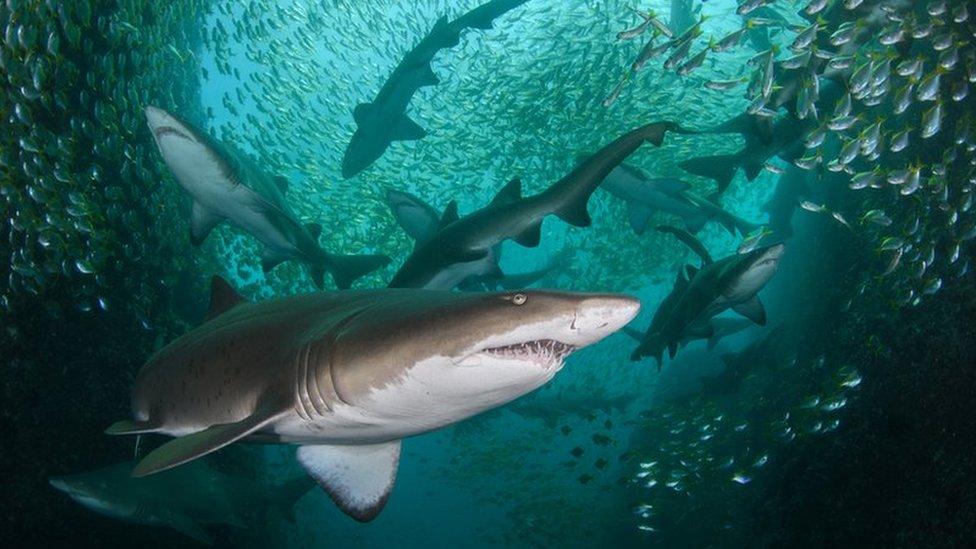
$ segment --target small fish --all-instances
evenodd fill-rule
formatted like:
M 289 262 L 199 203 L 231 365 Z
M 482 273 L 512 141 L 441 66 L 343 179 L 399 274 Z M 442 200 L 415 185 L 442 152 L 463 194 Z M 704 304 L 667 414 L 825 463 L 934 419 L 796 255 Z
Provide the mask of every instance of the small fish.
M 812 55 L 811 51 L 808 51 L 795 55 L 779 63 L 781 67 L 787 69 L 797 69 L 808 66 Z
M 759 8 L 775 0 L 746 0 L 737 7 L 736 13 L 739 15 L 746 15 Z
M 813 23 L 813 24 L 800 31 L 799 31 L 790 47 L 794 52 L 805 51 L 815 40 L 820 27 L 819 23 Z
M 617 35 L 618 40 L 629 40 L 641 35 L 651 25 L 652 17 L 635 10 L 631 10 L 644 19 L 642 22 L 633 28 L 618 32 Z
M 765 170 L 773 174 L 780 175 L 785 173 L 785 169 L 777 165 L 770 162 L 766 162 L 763 166 Z
M 911 129 L 908 128 L 892 135 L 889 150 L 892 152 L 899 152 L 903 150 L 908 146 Z
M 831 70 L 841 71 L 849 69 L 854 64 L 854 56 L 850 55 L 838 55 L 829 60 L 827 65 Z
M 803 10 L 807 15 L 815 15 L 821 12 L 826 6 L 829 0 L 811 0 Z
M 831 119 L 828 123 L 827 127 L 831 130 L 836 131 L 844 131 L 850 128 L 860 120 L 860 115 L 854 115 Z
M 669 49 L 674 44 L 670 41 L 666 41 L 656 46 L 654 44 L 654 40 L 652 37 L 643 47 L 638 56 L 631 66 L 633 72 L 639 71 L 650 60 L 659 56 Z
M 663 66 L 666 70 L 672 70 L 680 63 L 683 61 L 689 52 L 692 41 L 691 39 L 687 39 L 680 43 L 666 60 Z
M 858 173 L 853 176 L 849 185 L 850 188 L 856 190 L 865 188 L 870 186 L 874 186 L 879 178 L 880 173 L 876 170 Z
M 826 206 L 817 204 L 806 200 L 800 201 L 800 206 L 804 209 L 811 212 L 816 213 L 821 213 L 827 211 Z
M 883 251 L 900 250 L 904 248 L 905 244 L 904 240 L 898 237 L 890 236 L 884 239 L 879 247 L 879 251 Z
M 743 240 L 737 250 L 737 254 L 746 254 L 751 252 L 757 248 L 762 240 L 768 235 L 772 234 L 772 230 L 766 226 L 762 226 L 748 234 Z
M 839 212 L 831 212 L 831 216 L 837 221 L 843 225 L 848 228 L 852 228 L 851 226 L 844 216 Z
M 942 111 L 941 106 L 941 102 L 937 101 L 935 105 L 925 112 L 923 113 L 922 122 L 922 129 L 920 135 L 924 140 L 935 135 L 938 133 L 941 127 Z
M 733 475 L 731 480 L 736 483 L 743 485 L 748 484 L 752 479 L 748 476 L 743 473 L 737 473 Z
M 597 469 L 602 470 L 606 469 L 606 468 L 608 464 L 609 463 L 607 459 L 601 457 L 596 460 L 594 464 Z
M 860 221 L 863 223 L 871 223 L 886 227 L 891 225 L 892 221 L 890 217 L 888 217 L 884 211 L 879 209 L 874 209 L 867 212 L 861 216 Z
M 678 68 L 676 73 L 682 76 L 686 76 L 702 65 L 707 54 L 710 50 L 711 45 L 709 45 Z
M 578 476 L 578 481 L 580 484 L 584 484 L 584 485 L 591 481 L 594 477 L 592 475 L 586 474 L 582 474 L 579 478 Z
M 722 91 L 726 91 L 734 88 L 748 81 L 748 77 L 742 77 L 742 78 L 730 80 L 720 80 L 706 81 L 703 86 L 711 90 Z
M 577 446 L 570 451 L 571 455 L 576 458 L 580 458 L 584 453 L 584 449 L 580 446 Z
M 921 101 L 934 101 L 938 99 L 941 77 L 944 69 L 937 68 L 920 82 L 919 82 L 916 93 L 916 98 Z
M 749 28 L 748 22 L 747 25 L 742 28 L 730 33 L 721 39 L 712 46 L 713 51 L 718 52 L 723 52 L 737 46 L 740 42 L 742 37 Z
M 565 436 L 567 436 L 572 432 L 572 428 L 567 425 L 565 425 L 560 428 L 560 432 Z

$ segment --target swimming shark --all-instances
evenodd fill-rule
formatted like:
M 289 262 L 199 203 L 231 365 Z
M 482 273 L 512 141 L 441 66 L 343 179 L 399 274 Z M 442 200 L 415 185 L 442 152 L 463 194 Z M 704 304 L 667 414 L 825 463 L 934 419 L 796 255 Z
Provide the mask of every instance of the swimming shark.
M 430 32 L 412 49 L 404 57 L 384 84 L 373 101 L 357 105 L 352 113 L 357 127 L 342 158 L 341 173 L 344 178 L 351 178 L 375 162 L 387 149 L 393 141 L 421 140 L 427 134 L 424 129 L 406 115 L 407 108 L 414 94 L 422 87 L 435 85 L 440 82 L 432 70 L 431 61 L 439 50 L 453 47 L 459 44 L 461 32 L 466 28 L 491 29 L 495 19 L 529 0 L 493 0 L 470 11 L 451 21 L 445 15 L 439 18 Z
M 107 429 L 108 435 L 158 433 L 177 437 L 152 451 L 136 465 L 132 474 L 139 478 L 186 463 L 240 440 L 297 444 L 297 460 L 346 514 L 362 522 L 375 518 L 386 502 L 395 479 L 402 439 L 435 430 L 504 404 L 547 383 L 562 368 L 565 358 L 577 349 L 594 344 L 629 322 L 639 310 L 639 300 L 624 295 L 557 292 L 475 293 L 405 289 L 348 290 L 295 296 L 254 303 L 245 301 L 222 278 L 212 280 L 211 319 L 158 351 L 139 372 L 132 394 L 132 419 L 119 421 Z
M 753 321 L 742 317 L 716 316 L 703 323 L 692 325 L 685 333 L 678 346 L 681 347 L 695 340 L 705 340 L 707 350 L 712 351 L 722 339 L 740 332 L 754 325 Z M 645 332 L 635 328 L 624 327 L 621 331 L 636 341 L 641 342 L 644 338 Z
M 627 203 L 629 223 L 637 235 L 643 234 L 654 210 L 680 217 L 689 232 L 696 233 L 710 220 L 715 220 L 731 233 L 747 234 L 757 226 L 726 211 L 711 201 L 696 196 L 690 193 L 691 185 L 678 179 L 670 178 L 652 178 L 638 168 L 626 164 L 622 164 L 610 172 L 601 184 L 601 188 Z
M 591 391 L 575 390 L 577 391 L 566 391 L 544 396 L 535 396 L 519 400 L 504 408 L 524 418 L 541 420 L 549 428 L 555 428 L 560 421 L 567 416 L 573 415 L 587 420 L 594 419 L 596 411 L 601 411 L 607 414 L 625 412 L 630 404 L 634 399 L 634 395 L 622 394 L 614 396 L 595 394 Z
M 275 486 L 266 485 L 224 473 L 211 467 L 202 459 L 182 467 L 145 478 L 133 478 L 130 473 L 136 462 L 125 462 L 83 473 L 49 478 L 49 483 L 89 510 L 126 522 L 171 528 L 203 543 L 212 544 L 213 538 L 204 525 L 222 524 L 242 528 L 264 521 L 263 512 L 273 509 L 280 510 L 285 518 L 292 518 L 292 505 L 315 485 L 307 476 Z
M 469 264 L 484 259 L 493 247 L 508 238 L 528 248 L 539 245 L 541 224 L 544 218 L 552 214 L 575 226 L 586 227 L 592 223 L 587 210 L 588 199 L 609 173 L 645 142 L 650 142 L 657 146 L 661 144 L 667 131 L 685 132 L 672 122 L 658 122 L 645 125 L 627 133 L 605 146 L 578 165 L 565 176 L 540 193 L 529 197 L 521 197 L 521 182 L 517 179 L 511 181 L 489 205 L 462 218 L 451 219 L 442 217 L 442 223 L 434 237 L 416 248 L 393 277 L 389 287 L 438 288 L 453 287 L 470 274 Z
M 656 326 L 654 321 L 638 347 L 631 355 L 632 360 L 637 361 L 646 356 L 654 356 L 660 366 L 662 359 L 663 350 L 666 346 L 672 359 L 675 355 L 679 344 L 690 328 L 696 324 L 700 324 L 729 308 L 760 326 L 766 323 L 766 312 L 757 294 L 773 276 L 785 249 L 782 243 L 757 248 L 745 254 L 734 254 L 720 260 L 704 262 L 700 269 L 688 265 L 684 266 L 687 282 L 681 283 L 682 275 L 679 276 L 674 290 L 662 307 L 667 306 Z
M 770 330 L 761 337 L 739 352 L 723 354 L 720 358 L 725 365 L 724 371 L 715 376 L 704 376 L 700 378 L 702 385 L 703 393 L 708 396 L 722 396 L 736 393 L 740 390 L 742 382 L 761 364 L 773 371 L 783 365 L 792 364 L 795 360 L 795 350 L 781 324 Z
M 777 156 L 791 163 L 807 151 L 802 139 L 818 125 L 815 120 L 797 118 L 794 112 L 787 112 L 771 122 L 766 118 L 743 113 L 725 122 L 699 133 L 706 134 L 741 134 L 745 141 L 744 146 L 736 153 L 692 158 L 679 163 L 680 168 L 695 175 L 712 179 L 717 183 L 717 193 L 721 194 L 726 190 L 737 171 L 741 168 L 750 182 L 756 179 L 770 158 Z M 843 94 L 843 87 L 832 80 L 826 80 L 820 86 L 819 103 L 831 105 Z M 789 91 L 799 86 L 799 74 L 791 74 L 790 79 L 783 83 Z M 787 92 L 783 91 L 779 95 L 784 98 Z
M 492 247 L 485 259 L 470 264 L 470 274 L 456 286 L 466 291 L 521 289 L 528 288 L 551 274 L 566 268 L 572 256 L 571 249 L 562 249 L 541 268 L 519 273 L 504 273 L 499 266 L 501 254 L 501 244 Z M 441 221 L 441 215 L 429 204 L 413 194 L 393 189 L 387 189 L 385 195 L 386 202 L 401 228 L 419 244 L 427 241 L 435 234 Z M 451 216 L 450 210 L 457 204 L 452 204 L 446 209 Z M 427 288 L 431 289 L 452 289 L 450 288 Z
M 307 264 L 316 287 L 322 288 L 324 272 L 329 271 L 339 289 L 349 288 L 356 279 L 387 264 L 390 259 L 384 255 L 342 255 L 327 253 L 318 243 L 321 226 L 314 223 L 302 225 L 288 206 L 284 196 L 288 185 L 283 177 L 271 177 L 259 169 L 244 155 L 233 152 L 228 145 L 220 144 L 169 112 L 153 106 L 146 106 L 145 112 L 148 125 L 164 161 L 180 185 L 193 198 L 190 228 L 191 243 L 199 246 L 215 226 L 225 221 L 251 234 L 264 245 L 262 267 L 266 273 L 284 260 L 298 260 Z

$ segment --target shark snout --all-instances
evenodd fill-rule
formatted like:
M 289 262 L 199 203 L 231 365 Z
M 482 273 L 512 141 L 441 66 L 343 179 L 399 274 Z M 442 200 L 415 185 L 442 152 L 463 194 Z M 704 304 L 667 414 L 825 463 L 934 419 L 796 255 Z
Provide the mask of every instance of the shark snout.
M 577 305 L 573 320 L 570 327 L 570 332 L 577 341 L 569 342 L 578 346 L 591 344 L 615 332 L 627 324 L 636 316 L 640 309 L 640 301 L 630 296 L 611 294 L 587 296 Z

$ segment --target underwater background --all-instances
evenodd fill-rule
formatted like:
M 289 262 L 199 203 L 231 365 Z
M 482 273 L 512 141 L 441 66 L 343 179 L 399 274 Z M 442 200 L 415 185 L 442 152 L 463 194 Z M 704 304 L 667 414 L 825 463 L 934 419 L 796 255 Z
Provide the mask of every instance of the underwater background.
M 395 140 L 376 160 L 350 177 L 342 169 L 358 104 L 372 102 L 406 54 L 446 17 L 454 21 L 483 1 L 6 0 L 0 7 L 3 131 L 0 135 L 0 247 L 0 363 L 3 369 L 0 427 L 3 509 L 0 538 L 12 546 L 172 547 L 203 543 L 239 547 L 338 546 L 561 546 L 565 547 L 966 546 L 975 542 L 976 289 L 969 267 L 976 235 L 973 103 L 968 87 L 976 82 L 976 3 L 957 0 L 745 0 L 508 1 L 489 28 L 463 28 L 458 44 L 437 50 L 430 63 L 437 83 L 418 87 L 405 113 L 426 131 L 421 139 Z M 644 145 L 625 161 L 651 177 L 682 181 L 681 200 L 706 200 L 740 220 L 731 229 L 711 215 L 703 226 L 659 210 L 637 231 L 629 203 L 604 188 L 588 198 L 591 225 L 581 229 L 550 215 L 534 248 L 504 241 L 499 268 L 506 274 L 536 272 L 533 287 L 630 294 L 644 305 L 632 326 L 643 333 L 685 266 L 702 260 L 659 224 L 688 228 L 717 259 L 777 241 L 787 246 L 776 273 L 761 292 L 766 318 L 717 341 L 693 340 L 662 361 L 630 359 L 637 342 L 622 331 L 574 355 L 550 384 L 505 406 L 404 443 L 397 484 L 381 516 L 364 525 L 345 516 L 320 489 L 281 487 L 304 476 L 289 445 L 234 445 L 203 459 L 207 469 L 153 489 L 194 495 L 201 485 L 226 486 L 229 508 L 213 519 L 183 500 L 183 514 L 148 517 L 139 500 L 121 521 L 89 510 L 109 502 L 74 501 L 53 479 L 133 460 L 133 441 L 103 434 L 114 420 L 130 416 L 130 393 L 138 370 L 155 351 L 204 320 L 214 274 L 254 301 L 317 290 L 303 263 L 288 260 L 266 271 L 254 236 L 223 223 L 197 246 L 189 238 L 190 201 L 166 165 L 146 123 L 145 107 L 161 107 L 255 160 L 261 171 L 287 179 L 287 203 L 301 223 L 322 223 L 321 246 L 348 254 L 386 254 L 392 261 L 356 280 L 355 288 L 384 288 L 415 247 L 390 210 L 388 190 L 412 193 L 441 213 L 453 199 L 462 216 L 486 206 L 510 178 L 520 177 L 524 196 L 542 192 L 611 140 L 651 122 L 675 122 L 660 146 Z M 751 121 L 748 130 L 723 126 L 736 117 Z M 710 177 L 724 161 L 735 177 Z M 166 440 L 154 434 L 139 443 L 150 448 Z

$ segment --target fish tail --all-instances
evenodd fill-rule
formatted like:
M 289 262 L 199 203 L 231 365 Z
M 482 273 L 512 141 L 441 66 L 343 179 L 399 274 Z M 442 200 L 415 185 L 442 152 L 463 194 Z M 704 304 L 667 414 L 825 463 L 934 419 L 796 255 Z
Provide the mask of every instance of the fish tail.
M 338 289 L 349 289 L 354 281 L 363 276 L 386 265 L 391 261 L 387 255 L 336 255 L 326 254 L 324 260 L 312 265 L 311 273 L 313 280 L 318 288 L 323 288 L 323 276 L 325 271 L 330 272 Z

